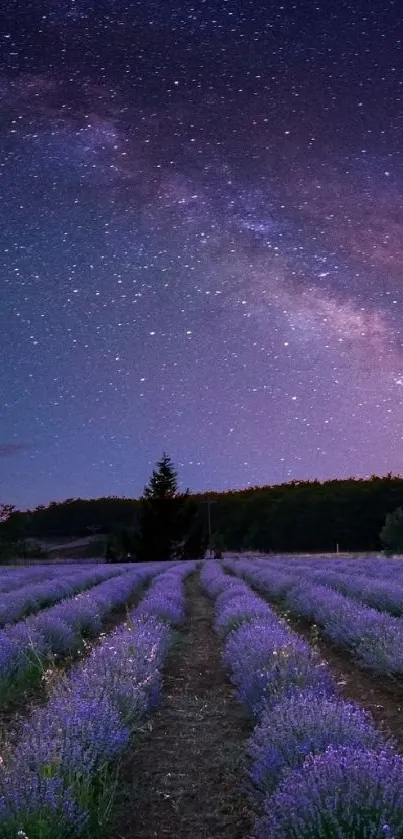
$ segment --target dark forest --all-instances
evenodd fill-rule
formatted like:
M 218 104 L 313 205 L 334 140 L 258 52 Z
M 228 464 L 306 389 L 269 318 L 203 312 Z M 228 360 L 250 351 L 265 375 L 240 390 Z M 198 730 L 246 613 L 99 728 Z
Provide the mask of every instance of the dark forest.
M 197 520 L 208 537 L 208 508 L 210 507 L 212 539 L 225 550 L 276 552 L 333 552 L 376 551 L 381 549 L 380 534 L 386 515 L 403 505 L 403 478 L 389 474 L 384 477 L 373 476 L 369 479 L 356 479 L 297 482 L 272 486 L 256 487 L 222 493 L 194 494 L 190 497 L 197 507 Z M 90 535 L 107 538 L 125 528 L 135 529 L 138 522 L 140 500 L 112 497 L 94 499 L 71 498 L 24 512 L 16 510 L 0 526 L 0 535 L 4 544 L 23 539 L 39 540 L 86 537 Z

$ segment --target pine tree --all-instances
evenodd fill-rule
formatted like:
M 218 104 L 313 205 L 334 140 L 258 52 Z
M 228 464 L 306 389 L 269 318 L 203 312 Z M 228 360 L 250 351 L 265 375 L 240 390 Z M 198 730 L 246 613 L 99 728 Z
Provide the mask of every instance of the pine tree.
M 145 488 L 141 501 L 140 526 L 135 553 L 137 561 L 148 561 L 169 560 L 177 558 L 183 558 L 187 553 L 185 547 L 188 541 L 195 515 L 196 508 L 189 498 L 189 492 L 179 493 L 178 488 L 177 473 L 168 455 L 164 453 L 162 458 L 157 464 L 157 469 L 153 470 L 149 483 Z
M 147 487 L 144 488 L 143 499 L 157 499 L 161 500 L 172 499 L 176 497 L 178 493 L 177 473 L 174 468 L 171 460 L 168 455 L 164 452 L 161 460 L 157 463 L 158 471 L 153 470 L 152 476 Z

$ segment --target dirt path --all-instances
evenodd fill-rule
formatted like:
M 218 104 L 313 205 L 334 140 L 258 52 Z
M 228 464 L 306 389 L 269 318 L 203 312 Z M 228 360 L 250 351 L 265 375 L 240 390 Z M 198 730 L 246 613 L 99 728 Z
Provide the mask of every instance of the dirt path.
M 221 664 L 219 641 L 213 630 L 213 606 L 201 591 L 196 574 L 187 579 L 188 614 L 185 630 L 169 656 L 165 672 L 162 706 L 148 720 L 149 730 L 134 746 L 126 761 L 121 775 L 125 792 L 125 801 L 121 801 L 119 811 L 110 835 L 111 839 L 169 839 L 245 839 L 251 832 L 246 799 L 240 792 L 243 774 L 243 749 L 247 728 L 241 711 Z

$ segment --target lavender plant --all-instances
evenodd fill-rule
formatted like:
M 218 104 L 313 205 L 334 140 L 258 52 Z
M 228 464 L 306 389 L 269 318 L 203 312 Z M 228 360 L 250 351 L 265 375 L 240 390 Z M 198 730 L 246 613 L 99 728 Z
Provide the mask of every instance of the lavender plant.
M 156 615 L 159 619 L 167 621 L 170 625 L 180 625 L 184 619 L 184 599 L 181 585 L 182 575 L 191 573 L 196 568 L 196 562 L 189 561 L 184 567 L 180 566 L 168 571 L 154 579 L 149 590 L 143 598 L 136 612 L 140 615 Z
M 138 607 L 131 612 L 128 621 L 95 647 L 86 661 L 74 667 L 64 681 L 60 682 L 46 707 L 37 710 L 23 726 L 19 742 L 0 769 L 1 839 L 15 839 L 16 830 L 21 830 L 32 839 L 69 839 L 94 836 L 99 829 L 110 803 L 112 774 L 109 768 L 127 746 L 144 713 L 152 709 L 158 700 L 161 686 L 161 669 L 172 636 L 167 621 L 145 613 Z M 167 603 L 176 594 L 183 610 L 183 576 L 193 570 L 194 564 L 188 563 L 167 576 Z M 162 573 L 158 583 L 157 611 L 162 607 L 164 576 Z
M 277 624 L 278 620 L 273 614 L 265 602 L 244 586 L 237 591 L 233 586 L 229 591 L 225 591 L 220 594 L 217 599 L 216 604 L 217 615 L 215 625 L 216 629 L 224 636 L 233 630 L 245 623 L 256 622 L 260 620 L 266 623 L 274 622 Z
M 202 586 L 210 597 L 216 598 L 221 592 L 244 591 L 244 586 L 237 578 L 228 576 L 215 561 L 206 560 L 201 564 L 200 577 L 200 581 Z
M 121 569 L 99 566 L 90 569 L 78 567 L 62 572 L 54 579 L 49 579 L 34 583 L 30 583 L 8 593 L 0 592 L 0 626 L 4 626 L 18 621 L 29 614 L 38 612 L 42 609 L 48 607 L 65 598 L 73 596 L 94 586 L 105 580 L 115 577 L 124 573 Z
M 294 572 L 290 576 L 291 584 L 282 600 L 283 604 L 292 614 L 305 617 L 321 626 L 325 634 L 337 645 L 350 651 L 359 665 L 366 667 L 381 675 L 401 677 L 403 673 L 403 620 L 361 604 L 355 600 L 337 592 L 328 587 L 305 581 L 300 581 L 298 573 Z M 278 600 L 278 573 L 283 579 L 284 571 L 279 572 L 270 562 L 248 565 L 244 562 L 229 563 L 235 572 L 241 574 L 256 587 L 270 597 Z
M 403 795 L 400 790 L 403 761 L 393 753 L 392 743 L 386 741 L 375 728 L 369 716 L 353 703 L 344 702 L 337 694 L 329 672 L 311 648 L 268 608 L 267 619 L 247 620 L 248 594 L 238 587 L 231 593 L 219 595 L 216 600 L 217 623 L 225 626 L 228 615 L 246 617 L 240 627 L 230 632 L 225 646 L 224 657 L 240 699 L 258 723 L 246 746 L 250 760 L 250 784 L 252 800 L 258 808 L 264 806 L 264 814 L 256 823 L 254 839 L 332 839 L 353 839 L 386 836 L 402 839 Z M 222 570 L 209 566 L 203 573 L 208 587 L 216 593 L 226 591 Z M 293 592 L 293 586 L 284 587 L 284 574 L 279 584 L 283 591 Z M 257 601 L 252 596 L 249 601 L 252 613 Z M 262 579 L 259 568 L 255 575 Z
M 55 656 L 61 656 L 77 651 L 82 645 L 84 635 L 98 634 L 103 623 L 113 610 L 124 605 L 155 571 L 151 565 L 130 571 L 102 582 L 89 591 L 78 595 L 54 606 L 0 631 L 0 702 L 4 703 L 26 688 L 39 682 L 45 669 Z
M 331 746 L 322 754 L 308 757 L 301 769 L 288 772 L 279 788 L 265 800 L 264 815 L 258 820 L 252 839 L 348 839 L 399 839 L 403 836 L 403 758 L 388 751 L 375 751 L 345 746 L 335 748 Z
M 289 691 L 296 688 L 303 689 L 310 688 L 326 693 L 333 694 L 335 687 L 328 670 L 315 652 L 300 638 L 279 622 L 278 626 L 268 622 L 255 622 L 250 624 L 245 624 L 230 634 L 225 646 L 223 658 L 231 673 L 231 679 L 236 686 L 238 697 L 248 712 L 258 719 L 265 707 L 271 707 L 284 695 Z
M 287 770 L 301 766 L 307 756 L 325 752 L 328 747 L 345 745 L 355 749 L 366 748 L 379 751 L 385 749 L 386 741 L 380 731 L 376 729 L 370 716 L 355 703 L 343 701 L 340 697 L 322 694 L 316 688 L 303 691 L 294 691 L 283 697 L 272 708 L 264 710 L 260 722 L 255 728 L 247 744 L 247 750 L 250 760 L 251 797 L 259 803 L 274 790 Z

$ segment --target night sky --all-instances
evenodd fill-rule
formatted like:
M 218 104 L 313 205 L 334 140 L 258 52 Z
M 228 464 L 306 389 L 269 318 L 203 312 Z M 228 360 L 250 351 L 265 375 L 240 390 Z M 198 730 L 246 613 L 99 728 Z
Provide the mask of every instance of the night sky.
M 25 0 L 4 0 L 0 14 L 0 352 L 0 499 L 26 508 L 72 496 L 139 495 L 164 449 L 178 468 L 181 487 L 196 491 L 300 480 L 403 472 L 403 29 L 400 0 L 299 0 L 294 2 L 263 0 Z

